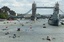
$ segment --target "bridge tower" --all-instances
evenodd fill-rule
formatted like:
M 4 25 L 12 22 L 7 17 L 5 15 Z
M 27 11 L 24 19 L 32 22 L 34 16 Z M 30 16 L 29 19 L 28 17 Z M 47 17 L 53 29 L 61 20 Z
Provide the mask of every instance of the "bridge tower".
M 36 18 L 36 5 L 35 1 L 32 5 L 32 13 L 31 20 L 33 20 L 33 22 Z
M 53 15 L 54 19 L 59 19 L 59 6 L 58 1 L 55 5 L 54 11 Z
M 59 3 L 57 2 L 54 7 L 54 10 L 53 15 L 49 18 L 48 23 L 51 25 L 58 26 L 59 24 Z

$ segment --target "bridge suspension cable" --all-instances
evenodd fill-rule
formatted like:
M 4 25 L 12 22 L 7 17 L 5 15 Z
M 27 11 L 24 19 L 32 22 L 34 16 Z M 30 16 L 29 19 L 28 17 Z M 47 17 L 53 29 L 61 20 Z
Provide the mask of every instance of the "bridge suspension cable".
M 27 12 L 23 14 L 27 14 L 32 10 L 31 8 L 28 12 Z
M 64 14 L 64 13 L 60 8 L 59 10 Z
M 31 8 L 28 12 L 24 13 L 25 15 L 29 13 L 32 9 Z M 16 20 L 20 23 L 21 24 L 20 20 Z

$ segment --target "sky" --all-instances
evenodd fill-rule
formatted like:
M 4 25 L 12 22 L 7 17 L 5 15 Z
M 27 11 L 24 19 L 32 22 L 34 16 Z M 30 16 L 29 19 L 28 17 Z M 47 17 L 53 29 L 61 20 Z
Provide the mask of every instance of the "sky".
M 57 1 L 60 5 L 60 8 L 63 12 L 64 10 L 64 0 L 0 0 L 0 8 L 4 6 L 8 6 L 11 10 L 13 10 L 17 13 L 21 13 L 19 14 L 23 13 L 23 14 L 29 11 L 32 7 L 32 3 L 35 1 L 37 7 L 44 7 L 44 6 L 48 7 L 46 6 L 51 7 L 52 6 L 53 8 L 55 4 Z M 44 14 L 52 14 L 53 13 L 53 9 L 37 9 L 37 12 L 35 13 Z M 30 13 L 31 13 L 31 12 L 30 11 Z M 60 11 L 60 13 L 61 13 L 61 12 Z

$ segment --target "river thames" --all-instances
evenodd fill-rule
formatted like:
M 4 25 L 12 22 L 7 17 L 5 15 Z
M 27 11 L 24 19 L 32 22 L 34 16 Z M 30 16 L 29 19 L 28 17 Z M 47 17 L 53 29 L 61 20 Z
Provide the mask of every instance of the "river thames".
M 64 42 L 64 25 L 59 25 L 59 26 L 52 26 L 48 24 L 48 19 L 39 19 L 35 21 L 31 21 L 31 20 L 14 20 L 14 21 L 8 21 L 6 20 L 6 21 L 0 21 L 0 42 Z M 51 41 L 48 41 L 46 38 L 47 38 L 48 35 L 51 38 Z M 14 34 L 16 34 L 16 37 L 15 38 L 13 38 Z M 20 31 L 17 31 L 18 28 L 20 28 Z M 43 28 L 44 25 L 43 24 L 45 24 L 45 26 L 46 28 Z M 7 32 L 8 32 L 8 33 Z M 7 34 L 6 33 L 7 33 Z

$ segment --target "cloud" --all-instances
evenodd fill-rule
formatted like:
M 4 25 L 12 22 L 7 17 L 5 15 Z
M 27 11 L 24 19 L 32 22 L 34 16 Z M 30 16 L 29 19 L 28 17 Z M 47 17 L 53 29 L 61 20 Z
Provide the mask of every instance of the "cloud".
M 24 13 L 31 9 L 32 7 L 32 3 L 35 1 L 38 7 L 41 6 L 41 7 L 48 6 L 54 6 L 57 1 L 59 2 L 61 7 L 64 7 L 63 2 L 64 4 L 64 0 L 0 0 L 0 7 L 5 6 L 11 7 L 10 8 L 18 13 Z M 41 10 L 36 10 L 40 13 L 43 13 L 39 11 Z M 44 13 L 46 13 L 45 10 Z
M 1 3 L 3 0 L 0 0 Z
M 10 4 L 6 3 L 1 5 L 5 6 L 8 6 Z

